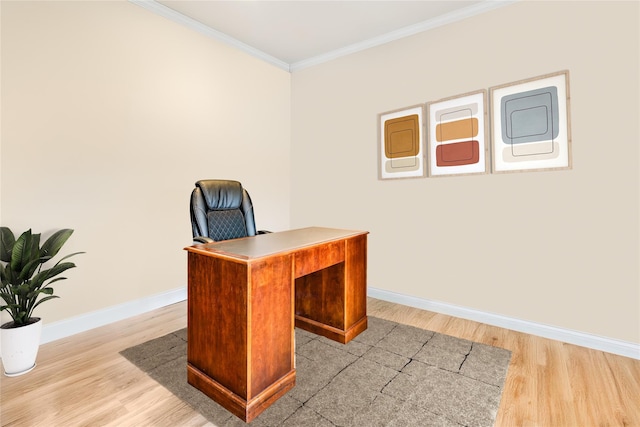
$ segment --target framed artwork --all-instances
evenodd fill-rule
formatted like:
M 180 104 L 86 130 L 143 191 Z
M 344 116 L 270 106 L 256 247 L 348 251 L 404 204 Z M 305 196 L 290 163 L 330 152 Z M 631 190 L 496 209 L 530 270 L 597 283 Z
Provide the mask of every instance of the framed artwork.
M 482 174 L 488 171 L 488 155 L 486 115 L 486 89 L 466 94 L 427 103 L 428 131 L 428 140 L 429 176 L 439 176 L 473 174 Z
M 401 109 L 379 114 L 379 179 L 388 179 L 426 176 L 424 145 L 424 105 L 417 105 Z
M 559 72 L 491 88 L 490 95 L 492 123 L 492 147 L 493 171 L 497 173 L 530 170 L 550 170 L 571 168 L 571 149 L 569 103 L 569 75 L 567 70 Z

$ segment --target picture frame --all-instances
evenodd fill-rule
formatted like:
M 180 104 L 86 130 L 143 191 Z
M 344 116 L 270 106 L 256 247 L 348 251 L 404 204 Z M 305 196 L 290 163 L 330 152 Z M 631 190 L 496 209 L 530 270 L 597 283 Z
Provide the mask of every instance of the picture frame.
M 570 118 L 569 72 L 566 70 L 490 88 L 491 135 L 492 169 L 494 173 L 542 170 L 572 169 Z
M 488 146 L 487 101 L 487 91 L 483 89 L 427 103 L 427 125 L 428 131 L 427 140 L 428 172 L 429 177 L 460 175 L 486 174 L 490 168 Z
M 378 114 L 378 178 L 382 180 L 402 178 L 426 177 L 425 152 L 425 144 L 424 105 L 420 104 L 400 109 Z

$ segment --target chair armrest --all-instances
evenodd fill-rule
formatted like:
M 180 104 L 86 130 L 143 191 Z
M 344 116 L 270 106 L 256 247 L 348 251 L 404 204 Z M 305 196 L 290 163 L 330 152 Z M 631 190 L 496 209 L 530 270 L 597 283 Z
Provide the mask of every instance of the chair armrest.
M 197 243 L 209 243 L 214 242 L 214 240 L 208 237 L 202 236 L 197 236 L 193 238 L 193 241 Z

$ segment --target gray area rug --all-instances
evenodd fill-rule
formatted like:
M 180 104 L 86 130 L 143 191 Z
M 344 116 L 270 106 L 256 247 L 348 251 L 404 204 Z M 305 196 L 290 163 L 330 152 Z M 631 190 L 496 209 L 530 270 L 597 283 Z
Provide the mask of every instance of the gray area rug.
M 163 386 L 190 405 L 216 426 L 225 427 L 249 425 L 257 427 L 268 426 L 316 427 L 351 426 L 365 427 L 372 426 L 493 426 L 495 419 L 511 355 L 510 351 L 376 318 L 369 316 L 369 328 L 346 345 L 344 345 L 296 328 L 296 386 L 248 425 L 186 382 L 186 328 L 125 350 L 121 354 Z

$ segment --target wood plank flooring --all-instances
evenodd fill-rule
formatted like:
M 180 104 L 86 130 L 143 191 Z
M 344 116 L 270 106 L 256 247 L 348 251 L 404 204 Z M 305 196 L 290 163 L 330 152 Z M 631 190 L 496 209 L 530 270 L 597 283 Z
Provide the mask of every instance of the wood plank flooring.
M 0 426 L 172 426 L 210 426 L 207 420 L 140 371 L 118 354 L 121 350 L 186 326 L 186 301 L 135 317 L 40 346 L 37 367 L 30 373 L 17 378 L 0 377 Z M 511 350 L 512 358 L 495 426 L 526 426 L 573 427 L 625 426 L 640 427 L 640 361 L 461 319 L 369 298 L 367 314 Z

